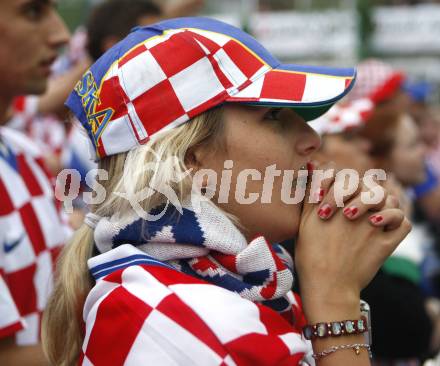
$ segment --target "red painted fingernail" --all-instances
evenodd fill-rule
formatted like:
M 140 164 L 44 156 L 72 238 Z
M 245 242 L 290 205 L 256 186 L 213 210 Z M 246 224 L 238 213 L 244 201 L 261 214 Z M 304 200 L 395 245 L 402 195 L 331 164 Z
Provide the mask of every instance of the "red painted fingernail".
M 314 170 L 314 167 L 312 163 L 310 162 L 308 162 L 307 165 L 307 170 L 310 172 Z
M 383 220 L 383 216 L 379 215 L 374 215 L 370 216 L 370 221 L 375 224 L 381 222 Z
M 323 219 L 324 219 L 328 218 L 332 211 L 332 210 L 330 206 L 331 205 L 325 204 L 318 210 L 318 216 Z
M 343 210 L 344 215 L 350 218 L 351 218 L 355 215 L 356 215 L 358 211 L 359 211 L 357 207 L 353 206 L 349 207 L 348 207 Z

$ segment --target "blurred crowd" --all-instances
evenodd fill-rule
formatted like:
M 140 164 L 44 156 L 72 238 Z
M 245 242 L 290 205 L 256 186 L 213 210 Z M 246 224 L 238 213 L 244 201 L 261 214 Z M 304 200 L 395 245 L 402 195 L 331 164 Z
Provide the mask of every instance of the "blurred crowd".
M 420 81 L 379 59 L 368 59 L 359 61 L 356 86 L 346 98 L 311 124 L 322 137 L 322 146 L 314 158 L 320 162 L 333 161 L 338 169 L 354 168 L 362 175 L 372 169 L 385 169 L 388 179 L 382 183 L 399 198 L 400 204 L 413 223 L 413 230 L 383 266 L 372 282 L 362 293 L 362 297 L 371 306 L 374 364 L 379 365 L 440 365 L 440 359 L 436 359 L 440 351 L 440 105 L 431 97 L 435 92 L 435 86 L 426 81 Z M 54 185 L 56 176 L 64 169 L 76 169 L 81 175 L 80 192 L 87 191 L 86 175 L 97 164 L 90 159 L 88 139 L 81 127 L 67 112 L 64 102 L 76 83 L 91 64 L 135 27 L 142 26 L 167 18 L 197 14 L 203 5 L 203 0 L 185 0 L 169 2 L 169 6 L 161 7 L 149 0 L 109 0 L 98 3 L 92 10 L 86 22 L 69 36 L 65 27 L 58 29 L 59 38 L 54 48 L 66 47 L 50 69 L 50 78 L 46 89 L 15 97 L 6 108 L 2 122 L 4 134 L 24 145 L 23 161 L 30 166 L 20 173 L 26 182 L 43 181 L 42 172 L 35 173 L 33 164 L 41 166 L 47 185 Z M 48 211 L 57 218 L 40 231 L 58 240 L 51 240 L 51 258 L 57 256 L 57 251 L 66 241 L 71 232 L 80 226 L 89 208 L 79 196 L 73 202 L 73 212 L 66 213 L 58 200 Z M 3 334 L 0 320 L 0 354 L 19 345 L 38 347 L 38 337 L 12 332 Z M 32 281 L 31 277 L 22 274 L 17 278 L 4 269 L 0 260 L 0 279 L 4 278 L 9 288 L 14 281 Z M 26 231 L 38 231 L 32 221 L 48 207 L 47 203 L 23 221 Z M 0 217 L 7 214 L 8 201 L 1 196 Z M 0 141 L 0 157 L 7 160 L 9 148 Z M 13 341 L 3 345 L 1 337 L 13 334 Z M 0 196 L 7 190 L 20 190 L 19 186 L 5 188 L 0 184 Z M 10 290 L 13 296 L 24 297 L 23 291 Z M 27 313 L 27 305 L 17 305 L 17 311 Z M 5 365 L 32 364 L 26 363 L 0 363 Z M 28 159 L 27 155 L 35 157 L 36 164 Z M 49 260 L 39 266 L 52 265 Z M 53 272 L 39 269 L 40 274 Z M 0 297 L 3 288 L 0 281 Z M 17 239 L 12 236 L 7 240 Z

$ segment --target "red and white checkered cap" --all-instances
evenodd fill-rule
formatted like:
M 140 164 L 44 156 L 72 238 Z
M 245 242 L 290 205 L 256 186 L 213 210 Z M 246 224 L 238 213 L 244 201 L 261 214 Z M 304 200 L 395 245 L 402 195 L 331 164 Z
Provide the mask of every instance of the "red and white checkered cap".
M 169 20 L 136 30 L 101 57 L 77 84 L 66 104 L 76 115 L 88 132 L 99 158 L 127 151 L 149 140 L 154 134 L 177 126 L 209 109 L 226 102 L 239 102 L 255 105 L 292 107 L 307 120 L 312 120 L 326 112 L 336 101 L 345 96 L 354 83 L 355 69 L 340 69 L 283 64 L 275 58 L 256 40 L 241 30 L 219 21 L 207 18 L 180 18 Z
M 396 69 L 390 65 L 380 60 L 374 59 L 366 59 L 357 66 L 357 72 L 356 85 L 347 97 L 347 100 L 352 101 L 365 98 L 369 98 L 375 103 L 379 103 L 388 99 L 401 87 L 405 77 L 404 73 Z
M 310 126 L 320 135 L 341 133 L 361 127 L 366 123 L 374 109 L 375 105 L 371 99 L 367 98 L 361 98 L 363 99 L 354 100 L 350 102 L 334 105 L 329 111 L 317 119 L 310 122 Z

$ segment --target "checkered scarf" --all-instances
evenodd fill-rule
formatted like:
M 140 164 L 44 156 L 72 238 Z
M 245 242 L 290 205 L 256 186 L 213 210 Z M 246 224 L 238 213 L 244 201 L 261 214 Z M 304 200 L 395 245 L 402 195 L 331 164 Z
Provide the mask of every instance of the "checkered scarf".
M 242 297 L 255 302 L 260 302 L 280 312 L 291 311 L 291 306 L 286 296 L 293 284 L 292 265 L 291 257 L 278 245 L 271 245 L 262 237 L 258 237 L 248 243 L 243 235 L 231 221 L 217 208 L 208 202 L 201 202 L 200 209 L 195 210 L 189 203 L 183 205 L 182 215 L 172 206 L 156 208 L 149 213 L 155 216 L 165 209 L 165 214 L 157 221 L 147 221 L 138 217 L 122 219 L 115 216 L 108 218 L 102 217 L 96 225 L 94 236 L 96 247 L 99 252 L 103 253 L 124 244 L 132 244 L 154 258 L 167 263 L 182 272 L 235 292 Z

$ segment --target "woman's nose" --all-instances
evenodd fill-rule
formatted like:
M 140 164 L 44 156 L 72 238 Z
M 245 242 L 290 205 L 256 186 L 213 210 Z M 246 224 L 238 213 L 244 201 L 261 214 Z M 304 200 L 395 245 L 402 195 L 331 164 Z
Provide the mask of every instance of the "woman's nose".
M 310 127 L 307 124 L 304 129 L 301 131 L 301 135 L 298 139 L 295 147 L 298 154 L 305 156 L 309 155 L 313 153 L 319 149 L 321 145 L 321 137 Z

